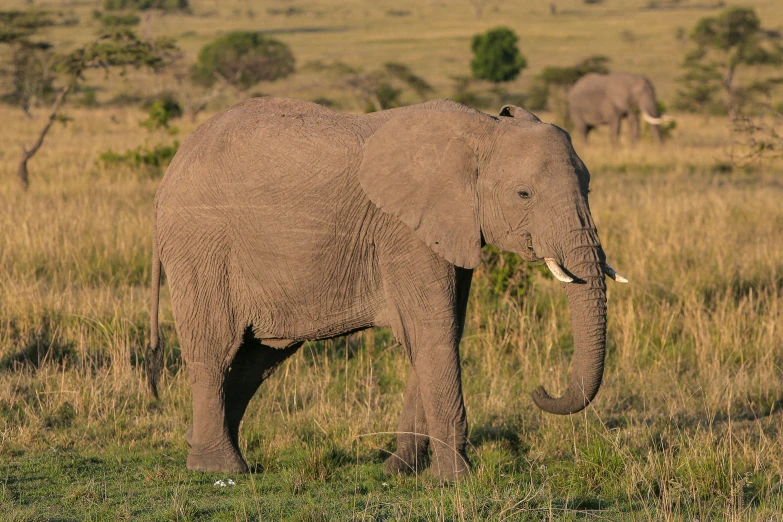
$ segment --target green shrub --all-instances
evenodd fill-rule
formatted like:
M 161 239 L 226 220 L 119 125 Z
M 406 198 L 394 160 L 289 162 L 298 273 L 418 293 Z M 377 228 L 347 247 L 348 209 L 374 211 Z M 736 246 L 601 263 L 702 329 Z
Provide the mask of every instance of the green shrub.
M 120 27 L 126 27 L 137 26 L 140 22 L 140 17 L 134 14 L 102 14 L 99 18 L 101 25 L 107 28 Z
M 470 89 L 472 78 L 468 76 L 454 76 L 451 78 L 454 83 L 453 87 L 454 91 L 451 97 L 453 101 L 475 108 L 481 105 L 483 100 L 480 97 L 476 92 Z
M 288 46 L 280 41 L 266 37 L 261 32 L 244 32 L 240 31 L 227 34 L 204 46 L 199 53 L 197 61 L 190 73 L 194 81 L 205 86 L 211 86 L 216 80 L 215 76 L 218 74 L 231 84 L 246 90 L 262 81 L 272 81 L 289 76 L 294 70 L 295 59 Z
M 520 52 L 517 46 L 518 37 L 511 29 L 504 27 L 499 27 L 482 34 L 475 35 L 472 40 L 471 47 L 474 57 L 470 64 L 471 70 L 475 78 L 486 80 L 496 83 L 511 81 L 517 78 L 522 70 L 527 67 L 526 58 Z
M 108 167 L 118 167 L 123 166 L 135 169 L 144 169 L 151 173 L 161 173 L 169 164 L 175 155 L 179 146 L 179 142 L 175 141 L 172 145 L 158 144 L 150 148 L 142 145 L 135 149 L 129 150 L 124 153 L 117 153 L 111 150 L 107 151 L 99 155 L 99 161 Z
M 126 10 L 138 10 L 159 9 L 166 12 L 183 11 L 189 11 L 190 7 L 189 0 L 104 0 L 103 6 L 107 11 Z
M 140 124 L 145 127 L 150 131 L 163 128 L 169 129 L 169 121 L 173 119 L 180 118 L 183 114 L 183 109 L 173 93 L 169 92 L 165 92 L 156 99 L 149 100 L 142 105 L 148 112 L 148 118 Z
M 323 106 L 332 109 L 339 109 L 341 106 L 341 104 L 335 100 L 325 97 L 321 96 L 314 99 L 312 102 Z
M 524 106 L 526 109 L 534 111 L 539 111 L 547 109 L 549 94 L 549 86 L 539 80 L 534 80 L 528 91 L 526 100 Z
M 482 251 L 483 265 L 479 272 L 479 282 L 477 286 L 479 290 L 483 287 L 496 297 L 505 298 L 510 298 L 518 302 L 527 294 L 533 282 L 533 273 L 536 269 L 534 265 L 529 263 L 516 254 L 507 252 L 502 252 L 491 246 L 486 246 Z M 546 271 L 540 272 L 546 276 Z

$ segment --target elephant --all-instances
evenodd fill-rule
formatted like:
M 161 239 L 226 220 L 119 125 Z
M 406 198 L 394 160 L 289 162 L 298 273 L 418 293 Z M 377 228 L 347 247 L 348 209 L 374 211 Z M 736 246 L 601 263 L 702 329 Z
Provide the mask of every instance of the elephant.
M 165 173 L 154 198 L 151 315 L 151 339 L 147 349 L 147 376 L 156 397 L 163 350 L 158 335 L 158 306 L 161 270 L 165 269 L 177 334 L 192 386 L 193 425 L 187 435 L 189 469 L 240 473 L 249 471 L 238 446 L 239 425 L 249 402 L 263 381 L 306 341 L 328 339 L 374 327 L 389 327 L 409 358 L 410 366 L 396 450 L 383 465 L 388 473 L 425 470 L 443 481 L 452 481 L 470 471 L 466 455 L 467 421 L 462 389 L 459 349 L 473 269 L 479 265 L 481 248 L 486 244 L 545 263 L 566 286 L 575 343 L 572 374 L 564 395 L 554 399 L 541 387 L 532 393 L 535 404 L 547 413 L 568 414 L 582 410 L 596 397 L 603 375 L 606 334 L 606 275 L 625 282 L 607 263 L 588 204 L 589 172 L 573 149 L 568 133 L 516 106 L 504 106 L 498 118 L 445 99 L 363 115 L 337 113 L 319 105 L 294 99 L 264 97 L 249 99 L 213 116 L 188 136 Z
M 624 72 L 607 74 L 589 73 L 578 80 L 569 91 L 567 98 L 570 118 L 578 135 L 586 144 L 588 133 L 595 127 L 601 125 L 609 125 L 611 130 L 610 140 L 614 146 L 619 142 L 622 119 L 628 117 L 630 133 L 633 144 L 638 141 L 640 130 L 639 113 L 649 125 L 658 143 L 663 142 L 660 125 L 664 122 L 660 115 L 653 85 L 646 76 Z

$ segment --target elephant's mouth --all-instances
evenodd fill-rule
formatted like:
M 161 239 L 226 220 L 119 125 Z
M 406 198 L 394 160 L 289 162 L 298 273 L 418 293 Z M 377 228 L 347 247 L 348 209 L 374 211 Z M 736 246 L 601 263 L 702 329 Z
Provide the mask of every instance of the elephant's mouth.
M 566 270 L 563 267 L 557 260 L 551 257 L 541 257 L 537 255 L 533 246 L 532 234 L 528 233 L 523 233 L 524 250 L 518 254 L 527 261 L 541 263 L 545 263 L 547 267 L 555 278 L 559 281 L 565 283 L 584 283 L 584 281 L 574 276 Z M 601 265 L 602 270 L 605 275 L 618 282 L 627 283 L 628 281 L 625 277 L 618 273 L 609 265 L 604 261 Z
M 527 232 L 521 232 L 521 239 L 522 247 L 520 252 L 516 252 L 526 261 L 534 262 L 543 261 L 543 258 L 537 255 L 533 246 L 533 242 L 532 235 Z
M 559 281 L 565 283 L 585 283 L 580 279 L 575 277 L 565 269 L 555 258 L 543 256 L 539 256 L 536 252 L 533 243 L 532 234 L 528 232 L 510 232 L 508 236 L 516 236 L 522 245 L 517 254 L 525 260 L 531 262 L 545 263 L 547 267 L 555 278 Z M 618 282 L 627 283 L 627 279 L 618 273 L 604 261 L 601 266 L 603 273 Z

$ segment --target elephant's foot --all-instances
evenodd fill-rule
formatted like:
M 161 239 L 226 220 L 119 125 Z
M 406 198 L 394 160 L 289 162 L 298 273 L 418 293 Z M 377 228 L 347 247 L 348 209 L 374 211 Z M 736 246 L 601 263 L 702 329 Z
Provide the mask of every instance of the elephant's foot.
M 191 470 L 210 472 L 219 472 L 239 474 L 248 473 L 249 469 L 242 456 L 232 448 L 231 449 L 217 450 L 206 452 L 199 452 L 192 448 L 187 460 L 187 468 Z
M 426 446 L 417 451 L 410 447 L 398 449 L 385 460 L 383 467 L 383 471 L 387 474 L 407 474 L 418 473 L 425 469 L 429 464 L 429 457 Z
M 430 475 L 437 480 L 443 483 L 451 483 L 466 477 L 470 470 L 470 464 L 464 452 L 460 451 L 456 452 L 452 450 L 443 450 L 434 455 L 429 470 Z

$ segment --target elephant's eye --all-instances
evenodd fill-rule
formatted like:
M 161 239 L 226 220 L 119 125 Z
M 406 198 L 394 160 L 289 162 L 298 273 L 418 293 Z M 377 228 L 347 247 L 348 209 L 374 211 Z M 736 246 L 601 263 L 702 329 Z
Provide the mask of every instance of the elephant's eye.
M 529 191 L 527 190 L 520 190 L 518 193 L 519 196 L 524 199 L 529 199 L 531 196 Z

